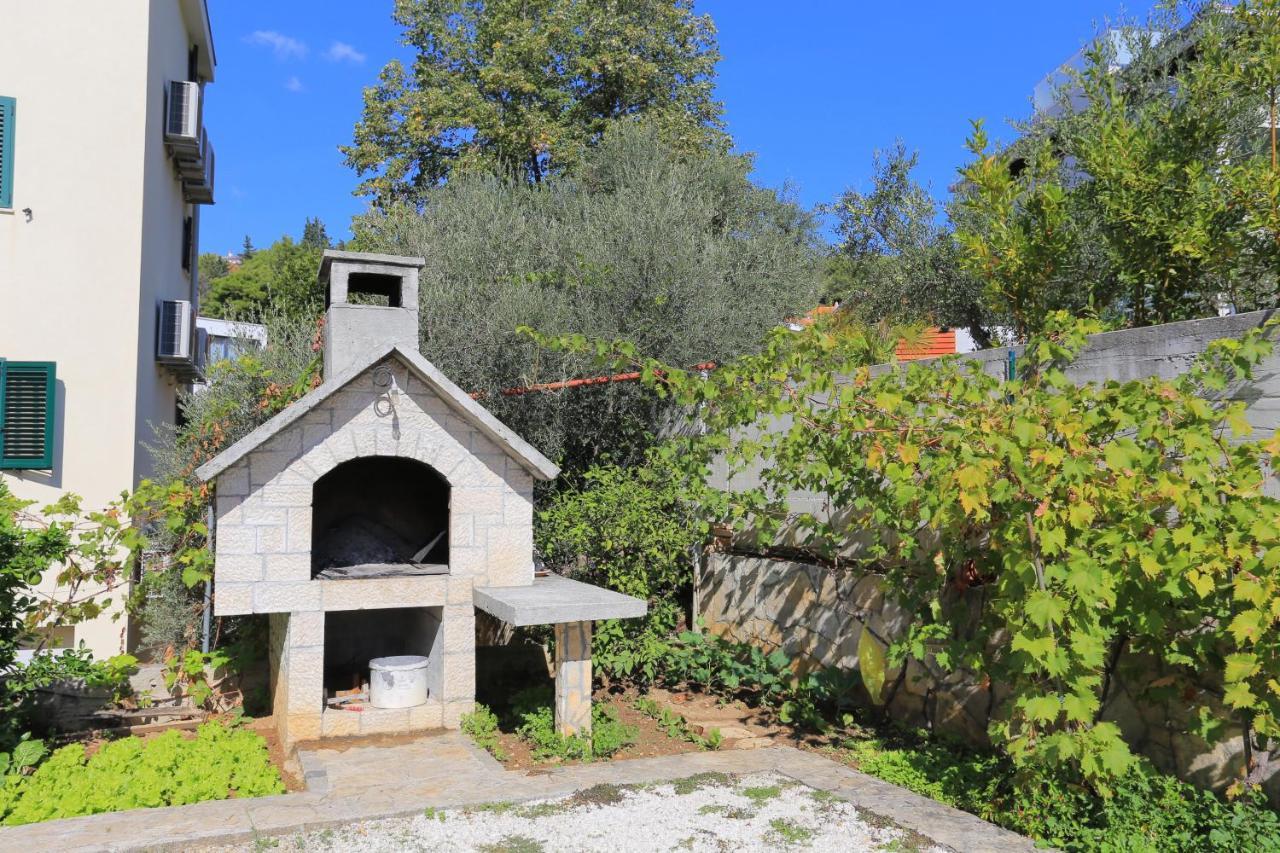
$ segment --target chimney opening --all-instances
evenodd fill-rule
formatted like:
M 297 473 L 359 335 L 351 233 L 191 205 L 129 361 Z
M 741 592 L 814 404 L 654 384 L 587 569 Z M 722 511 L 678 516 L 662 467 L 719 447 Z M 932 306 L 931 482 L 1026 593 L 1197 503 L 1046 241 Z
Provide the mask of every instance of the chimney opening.
M 348 301 L 353 304 L 374 305 L 386 307 L 402 307 L 401 287 L 402 281 L 399 276 L 378 273 L 352 272 L 347 280 Z

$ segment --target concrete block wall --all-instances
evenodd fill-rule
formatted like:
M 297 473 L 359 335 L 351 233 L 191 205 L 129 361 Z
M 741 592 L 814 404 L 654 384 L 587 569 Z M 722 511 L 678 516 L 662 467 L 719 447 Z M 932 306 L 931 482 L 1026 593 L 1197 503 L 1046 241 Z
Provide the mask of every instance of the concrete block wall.
M 533 478 L 529 472 L 419 381 L 398 359 L 392 357 L 362 373 L 216 477 L 215 612 L 219 615 L 271 613 L 271 657 L 275 708 L 287 743 L 336 733 L 351 723 L 323 714 L 324 612 L 373 608 L 443 607 L 439 703 L 414 715 L 413 727 L 441 724 L 455 728 L 474 700 L 475 615 L 472 592 L 475 586 L 511 586 L 532 584 Z M 311 580 L 311 513 L 314 482 L 344 461 L 374 455 L 412 459 L 429 465 L 450 483 L 449 575 L 349 580 Z M 372 376 L 381 369 L 391 369 L 402 392 L 394 412 L 388 403 L 385 386 L 375 386 Z M 364 726 L 381 731 L 399 730 L 399 715 L 373 714 Z

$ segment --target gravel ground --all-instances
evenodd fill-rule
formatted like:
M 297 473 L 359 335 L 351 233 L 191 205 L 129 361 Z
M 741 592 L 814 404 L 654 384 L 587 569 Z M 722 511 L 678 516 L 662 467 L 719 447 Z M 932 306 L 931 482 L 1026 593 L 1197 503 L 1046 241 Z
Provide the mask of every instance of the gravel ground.
M 566 798 L 522 803 L 495 803 L 451 810 L 430 810 L 417 817 L 361 822 L 339 828 L 258 841 L 239 849 L 375 851 L 479 851 L 485 853 L 559 853 L 563 851 L 768 851 L 787 849 L 814 851 L 938 851 L 932 842 L 836 798 L 776 774 L 756 774 L 735 778 L 714 773 L 665 783 L 636 786 L 598 786 Z

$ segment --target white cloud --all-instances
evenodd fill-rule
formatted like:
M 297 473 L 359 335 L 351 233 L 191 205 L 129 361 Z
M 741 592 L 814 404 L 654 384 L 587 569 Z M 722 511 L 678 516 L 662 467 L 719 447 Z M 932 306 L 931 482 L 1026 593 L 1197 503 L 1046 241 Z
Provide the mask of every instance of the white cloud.
M 286 60 L 294 58 L 300 59 L 305 57 L 308 51 L 307 46 L 301 41 L 289 36 L 273 31 L 264 31 L 258 30 L 243 39 L 248 43 L 259 46 L 270 47 L 278 60 Z
M 287 90 L 291 92 L 298 93 L 304 91 L 304 86 L 301 80 L 296 76 L 290 76 L 284 85 Z
M 354 64 L 360 64 L 365 61 L 366 55 L 356 49 L 351 45 L 340 41 L 334 41 L 328 50 L 325 55 L 327 59 L 333 62 L 337 62 L 348 61 Z

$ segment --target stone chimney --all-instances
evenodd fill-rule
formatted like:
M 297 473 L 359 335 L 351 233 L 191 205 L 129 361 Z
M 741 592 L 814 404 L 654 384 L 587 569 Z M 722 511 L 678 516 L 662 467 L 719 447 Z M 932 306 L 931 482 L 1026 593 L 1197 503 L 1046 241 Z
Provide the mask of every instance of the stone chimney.
M 375 351 L 393 344 L 415 352 L 419 349 L 418 286 L 419 269 L 426 261 L 422 258 L 326 250 L 320 266 L 319 281 L 326 294 L 326 313 L 323 360 L 324 378 L 328 380 L 363 362 Z

